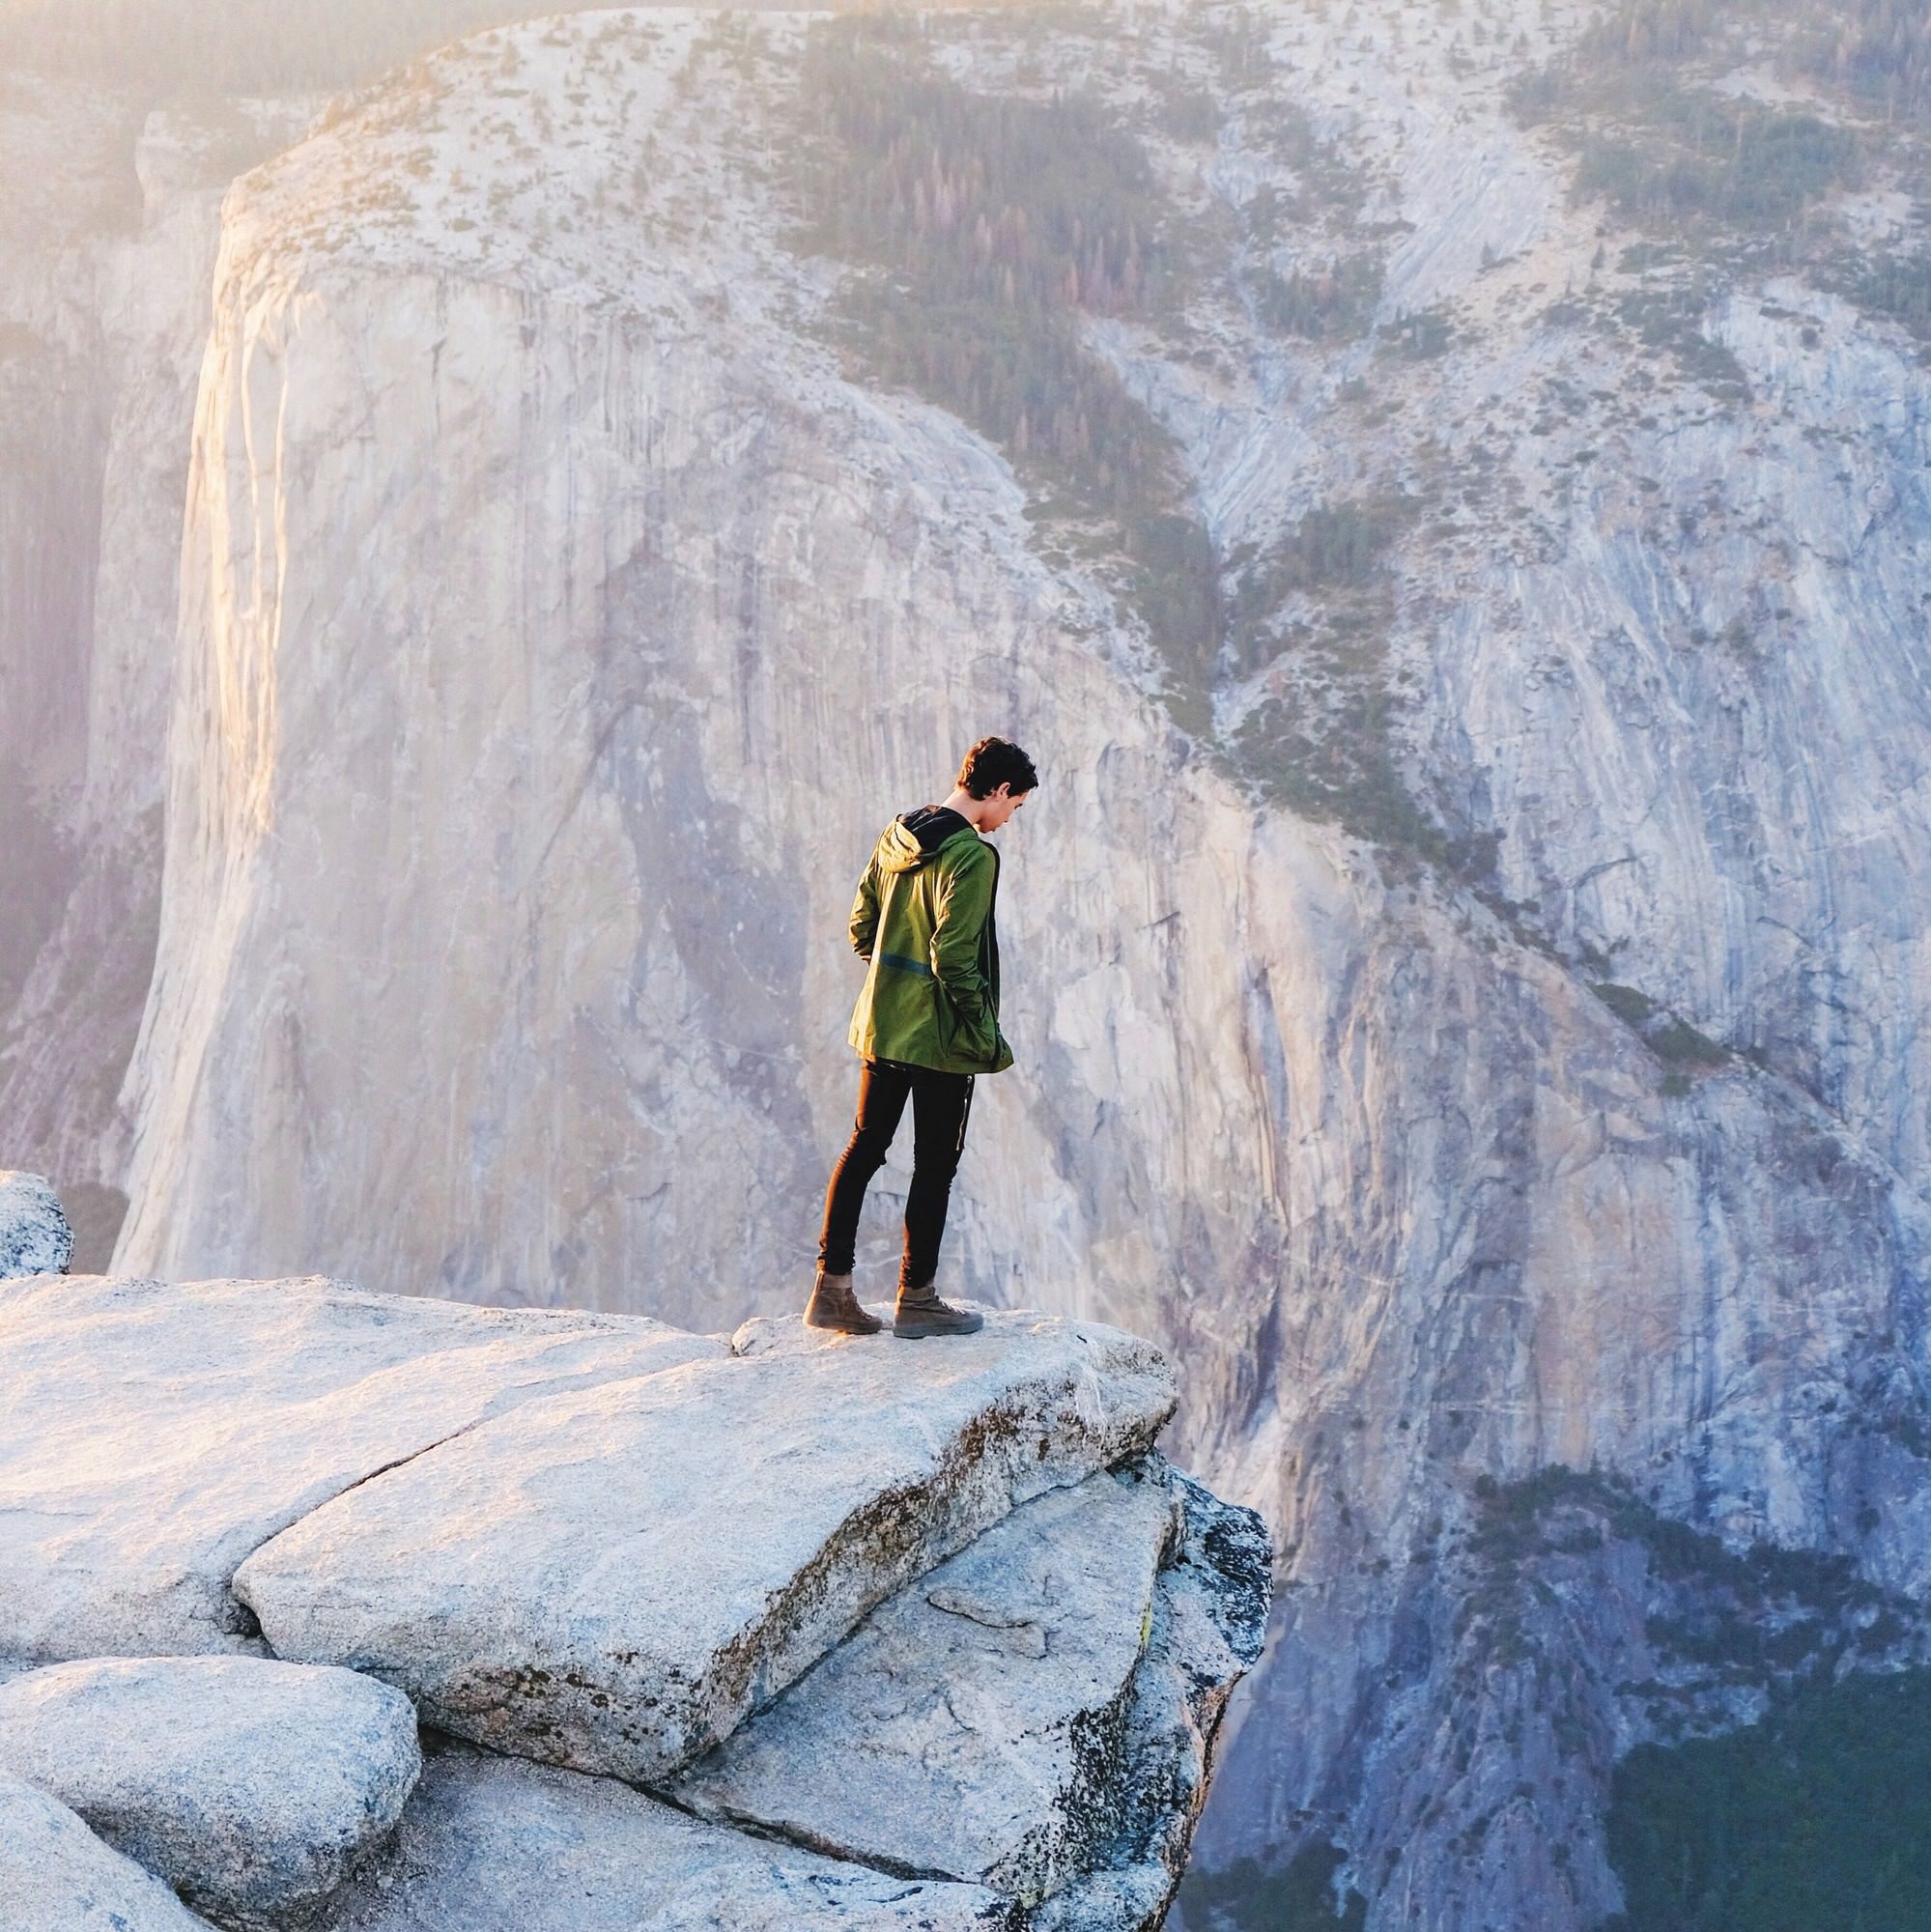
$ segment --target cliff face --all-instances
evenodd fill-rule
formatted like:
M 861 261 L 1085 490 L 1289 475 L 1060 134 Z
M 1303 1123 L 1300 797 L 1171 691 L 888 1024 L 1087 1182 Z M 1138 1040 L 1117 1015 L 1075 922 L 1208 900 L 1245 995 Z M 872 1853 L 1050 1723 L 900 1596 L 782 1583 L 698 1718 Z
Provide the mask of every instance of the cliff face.
M 1183 346 L 1136 317 L 1088 318 L 1083 342 L 1174 437 L 1230 602 L 1259 613 L 1191 709 L 1104 570 L 1030 507 L 1008 452 L 835 349 L 837 269 L 799 249 L 783 155 L 806 24 L 617 13 L 479 36 L 237 184 L 226 202 L 188 480 L 159 952 L 126 1096 L 137 1125 L 119 1268 L 179 1275 L 326 1264 L 381 1289 L 644 1312 L 700 1329 L 800 1298 L 825 1168 L 850 1118 L 845 908 L 879 819 L 936 792 L 964 742 L 1009 729 L 1047 780 L 1008 844 L 1001 909 L 1017 1068 L 980 1096 L 949 1250 L 963 1289 L 1155 1333 L 1182 1363 L 1182 1439 L 1280 1532 L 1284 1605 L 1207 1827 L 1215 1856 L 1337 1845 L 1375 1927 L 1587 1926 L 1618 1899 L 1600 1827 L 1609 1764 L 1663 1717 L 1625 1692 L 1664 1593 L 1721 1607 L 1723 1555 L 1758 1541 L 1834 1553 L 1911 1628 L 1924 1591 L 1920 1001 L 1925 705 L 1911 657 L 1922 576 L 1923 373 L 1887 330 L 1786 278 L 1711 301 L 1661 351 L 1611 324 L 1645 289 L 1603 210 L 1568 201 L 1569 157 L 1504 111 L 1503 87 L 1577 23 L 1485 13 L 1482 37 L 1361 6 L 1346 21 L 1290 15 L 1226 52 L 1235 15 L 1139 9 L 1008 43 L 963 26 L 922 56 L 964 87 L 1081 79 L 1130 116 L 1172 75 L 1213 106 L 1210 139 L 1144 128 L 1161 191 L 1227 263 L 1188 298 Z M 1356 723 L 1441 839 L 1417 859 L 1310 819 L 1289 735 L 1330 714 Z M 1349 284 L 1335 251 L 1373 232 L 1385 259 L 1354 327 L 1314 339 L 1265 317 Z M 1690 1583 L 1653 1569 L 1644 1536 L 1672 1520 L 1711 1537 Z M 1307 561 L 1349 515 L 1377 567 Z M 1601 1603 L 1596 1623 L 1550 1621 L 1537 1587 Z M 1598 1489 L 1515 1489 L 1556 1463 L 1597 1471 Z M 1554 1547 L 1583 1524 L 1599 1570 Z M 1262 234 L 1264 190 L 1299 224 Z
M 294 137 L 305 117 L 299 105 L 248 102 L 196 116 L 159 110 L 144 115 L 111 92 L 14 75 L 0 131 L 13 195 L 0 221 L 0 432 L 9 455 L 0 478 L 0 797 L 9 835 L 0 844 L 0 891 L 14 909 L 0 946 L 0 1111 L 11 1121 L 10 1155 L 61 1176 L 90 1264 L 103 1265 L 119 1225 L 129 1136 L 116 1102 L 152 972 L 161 860 L 161 810 L 193 400 L 207 333 L 220 195 L 238 168 Z
M 753 1320 L 728 1338 L 682 1332 L 651 1319 L 383 1297 L 322 1279 L 172 1283 L 53 1273 L 60 1210 L 38 1177 L 12 1175 L 0 1195 L 1 1356 L 11 1399 L 0 1438 L 0 1502 L 13 1527 L 0 1569 L 0 1903 L 14 1932 L 60 1932 L 116 1907 L 121 1927 L 196 1924 L 144 1870 L 228 1932 L 334 1926 L 387 1932 L 583 1932 L 586 1927 L 1000 1927 L 1002 1932 L 1154 1932 L 1183 1869 L 1228 1693 L 1262 1647 L 1273 1553 L 1258 1517 L 1215 1498 L 1151 1449 L 1177 1400 L 1172 1367 L 1149 1342 L 1098 1325 L 1006 1312 L 942 1346 Z

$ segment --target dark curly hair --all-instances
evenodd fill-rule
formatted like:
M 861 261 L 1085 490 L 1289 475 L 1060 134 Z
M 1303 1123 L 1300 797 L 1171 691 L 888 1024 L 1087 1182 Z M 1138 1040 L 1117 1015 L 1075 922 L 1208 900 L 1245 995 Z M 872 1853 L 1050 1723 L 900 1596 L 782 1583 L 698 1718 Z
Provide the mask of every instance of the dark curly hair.
M 1038 784 L 1037 773 L 1028 754 L 1016 745 L 994 735 L 978 740 L 966 753 L 955 782 L 975 799 L 984 799 L 1006 782 L 1014 796 L 1029 792 Z

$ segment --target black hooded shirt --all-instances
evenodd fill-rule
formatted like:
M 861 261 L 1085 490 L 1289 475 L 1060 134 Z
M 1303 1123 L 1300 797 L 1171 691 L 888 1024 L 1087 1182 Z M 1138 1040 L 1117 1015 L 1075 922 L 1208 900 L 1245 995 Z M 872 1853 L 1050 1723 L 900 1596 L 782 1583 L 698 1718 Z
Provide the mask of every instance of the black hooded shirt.
M 926 805 L 899 815 L 898 822 L 917 838 L 923 852 L 930 856 L 949 838 L 970 824 L 959 811 L 948 807 Z

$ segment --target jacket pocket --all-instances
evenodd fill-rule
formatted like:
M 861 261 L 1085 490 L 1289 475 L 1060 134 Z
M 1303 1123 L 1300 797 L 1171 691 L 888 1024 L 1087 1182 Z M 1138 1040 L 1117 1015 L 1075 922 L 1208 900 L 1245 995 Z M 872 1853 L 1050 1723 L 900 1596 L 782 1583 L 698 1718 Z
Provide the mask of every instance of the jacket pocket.
M 999 1057 L 1000 1039 L 996 1024 L 989 1010 L 982 1009 L 980 1021 L 976 1023 L 967 1020 L 942 983 L 936 986 L 938 1009 L 938 1034 L 942 1050 L 951 1058 L 972 1061 L 990 1066 Z
M 967 1018 L 942 981 L 934 981 L 933 993 L 939 1002 L 939 1046 L 948 1059 L 958 1061 L 989 1061 L 998 1049 L 998 1037 L 987 1013 L 977 1027 Z

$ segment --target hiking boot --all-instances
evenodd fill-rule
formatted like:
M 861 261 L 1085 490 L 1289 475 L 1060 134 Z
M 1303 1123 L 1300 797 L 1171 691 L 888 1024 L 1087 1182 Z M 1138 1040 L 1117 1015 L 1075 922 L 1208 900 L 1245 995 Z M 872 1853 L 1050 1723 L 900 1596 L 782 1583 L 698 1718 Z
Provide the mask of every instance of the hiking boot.
M 894 1333 L 899 1338 L 915 1339 L 943 1335 L 964 1335 L 979 1331 L 983 1325 L 983 1317 L 976 1312 L 953 1307 L 938 1297 L 932 1284 L 920 1288 L 900 1287 L 895 1311 Z
M 859 1335 L 876 1334 L 883 1328 L 883 1321 L 864 1309 L 855 1296 L 852 1274 L 831 1275 L 820 1264 L 803 1320 L 806 1326 Z

